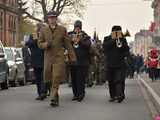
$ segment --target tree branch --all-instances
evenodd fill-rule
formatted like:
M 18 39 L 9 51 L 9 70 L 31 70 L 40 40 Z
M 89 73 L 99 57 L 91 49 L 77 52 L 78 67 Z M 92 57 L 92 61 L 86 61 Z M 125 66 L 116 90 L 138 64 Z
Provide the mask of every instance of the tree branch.
M 56 0 L 53 0 L 53 5 L 52 10 L 54 10 L 56 8 L 57 2 Z
M 36 0 L 34 1 L 40 4 L 42 4 L 42 1 L 38 0 Z
M 66 1 L 66 5 L 64 6 L 70 6 L 74 5 L 74 2 L 72 1 Z
M 57 10 L 59 16 L 62 12 L 64 8 L 67 4 L 67 0 L 64 0 L 63 4 L 60 6 L 59 7 L 58 12 Z
M 25 17 L 29 17 L 29 18 L 39 22 L 41 22 L 43 21 L 33 16 L 29 13 L 25 11 L 24 14 L 28 15 Z
M 66 0 L 59 0 L 57 4 L 56 12 L 57 11 L 58 13 L 60 8 L 62 1 L 63 3 L 64 4 Z
M 44 22 L 46 20 L 47 10 L 46 4 L 45 0 L 41 0 L 41 5 L 43 13 L 44 18 Z

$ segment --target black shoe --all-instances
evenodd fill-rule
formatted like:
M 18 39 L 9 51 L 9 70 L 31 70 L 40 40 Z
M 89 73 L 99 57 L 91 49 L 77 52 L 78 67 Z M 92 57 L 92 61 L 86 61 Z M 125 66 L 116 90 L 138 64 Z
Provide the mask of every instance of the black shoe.
M 48 93 L 47 96 L 50 96 L 50 93 Z
M 112 102 L 113 102 L 117 99 L 114 98 L 111 98 L 107 101 Z
M 45 95 L 41 95 L 40 97 L 40 101 L 41 99 L 42 101 L 48 97 Z
M 80 95 L 77 100 L 79 102 L 80 102 L 84 99 L 84 95 Z
M 72 101 L 74 101 L 79 100 L 77 99 L 79 98 L 74 96 L 72 99 Z
M 118 104 L 119 103 L 120 103 L 126 98 L 123 96 L 119 97 L 117 99 Z
M 50 106 L 51 105 L 53 107 L 58 107 L 59 105 L 58 101 L 54 100 L 51 100 Z
M 90 83 L 86 85 L 88 86 L 86 87 L 91 87 L 95 84 L 92 83 Z
M 41 100 L 41 97 L 39 95 L 36 99 L 35 97 L 35 100 Z

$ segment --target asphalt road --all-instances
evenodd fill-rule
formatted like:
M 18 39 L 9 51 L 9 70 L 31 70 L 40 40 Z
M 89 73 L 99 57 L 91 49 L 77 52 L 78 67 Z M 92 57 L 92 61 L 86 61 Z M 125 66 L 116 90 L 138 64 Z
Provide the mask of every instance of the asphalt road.
M 66 85 L 61 85 L 60 94 L 60 107 L 56 108 L 52 108 L 49 104 L 50 100 L 49 98 L 44 101 L 37 101 L 35 100 L 36 96 L 36 89 L 35 85 L 26 86 L 22 87 L 10 88 L 9 90 L 1 91 L 0 92 L 0 120 L 151 120 L 151 115 L 148 107 L 145 100 L 144 99 L 140 88 L 135 80 L 127 80 L 126 85 L 126 100 L 123 102 L 119 104 L 120 103 L 112 103 L 108 102 L 109 96 L 108 92 L 108 88 L 105 86 L 95 86 L 92 88 L 87 88 L 86 91 L 86 97 L 83 102 L 79 103 L 80 102 L 71 101 L 72 97 L 72 90 Z

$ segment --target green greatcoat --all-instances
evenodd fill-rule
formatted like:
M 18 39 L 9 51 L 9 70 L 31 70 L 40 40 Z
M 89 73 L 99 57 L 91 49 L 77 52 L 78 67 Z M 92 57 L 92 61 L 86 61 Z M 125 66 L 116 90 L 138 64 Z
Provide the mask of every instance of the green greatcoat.
M 58 87 L 60 81 L 64 79 L 65 75 L 65 57 L 64 53 L 65 49 L 67 49 L 69 53 L 69 57 L 71 62 L 77 61 L 75 55 L 74 50 L 71 44 L 71 41 L 66 32 L 66 29 L 62 26 L 56 25 L 56 27 L 51 31 L 50 27 L 47 25 L 41 30 L 40 35 L 40 37 L 38 43 L 39 47 L 43 49 L 44 49 L 44 80 L 48 82 L 49 81 L 53 82 L 56 88 Z M 49 46 L 46 44 L 50 43 L 50 47 L 46 47 Z

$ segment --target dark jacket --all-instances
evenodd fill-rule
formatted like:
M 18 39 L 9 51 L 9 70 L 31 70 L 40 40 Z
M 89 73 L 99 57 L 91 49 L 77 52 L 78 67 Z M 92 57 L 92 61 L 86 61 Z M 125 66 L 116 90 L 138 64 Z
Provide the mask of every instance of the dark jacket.
M 24 46 L 22 49 L 22 53 L 25 66 L 28 66 L 28 68 L 31 64 L 31 55 L 30 55 L 28 46 Z
M 135 57 L 135 68 L 138 69 L 143 66 L 143 57 L 138 55 L 138 56 Z
M 83 30 L 81 33 L 82 36 L 79 42 L 79 47 L 76 48 L 74 47 L 75 52 L 77 59 L 76 63 L 74 65 L 84 66 L 88 66 L 90 61 L 90 53 L 89 52 L 91 44 L 90 37 L 91 36 L 88 36 Z M 74 34 L 77 34 L 73 31 L 68 33 L 71 38 L 72 38 Z M 73 46 L 73 43 L 72 44 Z
M 128 53 L 129 51 L 129 47 L 127 42 L 125 38 L 123 37 L 124 38 L 120 38 L 120 40 L 122 43 L 122 47 L 120 47 L 120 48 L 116 46 L 116 40 L 114 40 L 110 37 L 112 36 L 109 36 L 105 37 L 103 42 L 104 54 L 106 58 L 106 67 L 111 68 L 124 68 L 126 67 L 125 63 L 125 59 L 124 59 Z
M 30 39 L 26 44 L 30 49 L 31 53 L 31 63 L 33 67 L 39 68 L 43 68 L 44 62 L 44 50 L 40 49 L 37 44 L 37 40 L 33 41 L 35 40 Z

